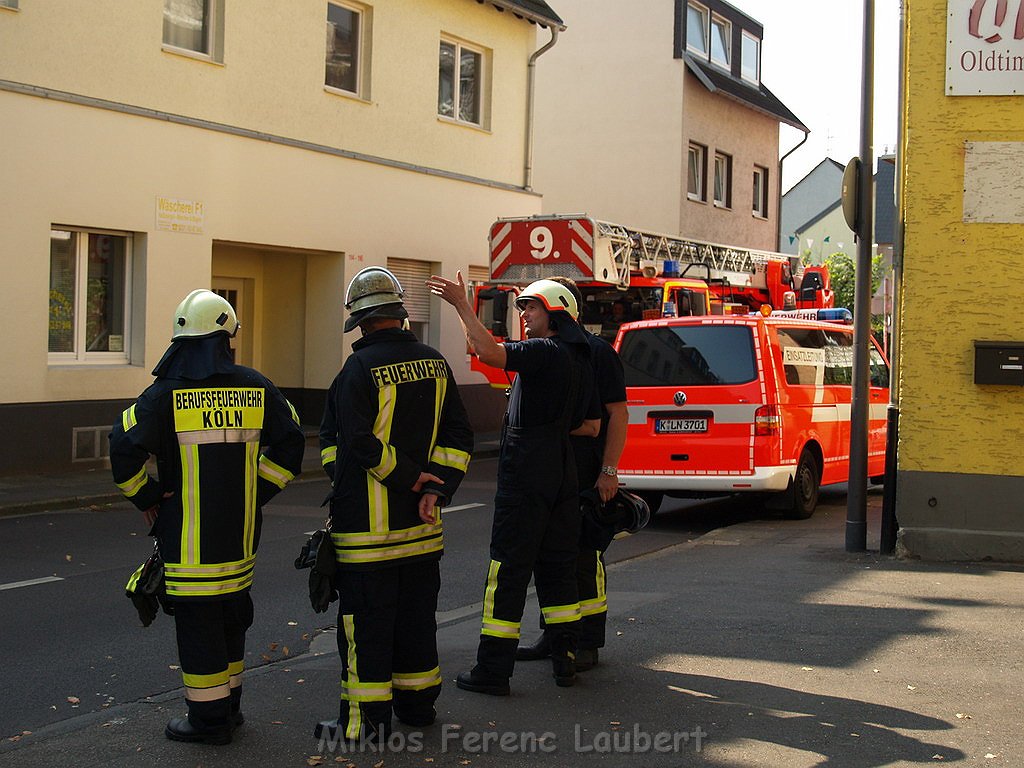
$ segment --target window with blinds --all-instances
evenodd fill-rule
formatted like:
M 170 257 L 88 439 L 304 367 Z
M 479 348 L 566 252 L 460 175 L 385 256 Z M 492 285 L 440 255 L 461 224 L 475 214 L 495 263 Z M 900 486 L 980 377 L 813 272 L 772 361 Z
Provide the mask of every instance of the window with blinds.
M 411 323 L 429 323 L 429 292 L 424 282 L 431 276 L 431 262 L 392 258 L 388 258 L 387 267 L 399 281 L 404 291 L 404 302 Z

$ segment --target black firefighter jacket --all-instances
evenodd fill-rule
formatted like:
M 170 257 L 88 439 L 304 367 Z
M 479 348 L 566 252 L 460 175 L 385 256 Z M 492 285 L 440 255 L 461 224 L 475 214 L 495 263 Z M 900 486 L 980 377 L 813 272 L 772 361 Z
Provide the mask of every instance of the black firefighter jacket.
M 424 524 L 418 516 L 418 503 L 423 490 L 439 494 L 441 507 L 450 502 L 468 467 L 474 437 L 449 365 L 437 350 L 419 342 L 411 332 L 397 329 L 382 329 L 358 340 L 330 389 L 320 433 L 322 464 L 334 483 L 331 498 L 332 538 L 339 568 L 368 569 L 420 559 L 438 559 L 443 549 L 440 515 L 436 524 Z M 424 470 L 442 479 L 443 485 L 428 484 L 418 493 L 411 489 Z
M 154 530 L 165 564 L 167 594 L 174 599 L 218 598 L 250 588 L 262 521 L 261 507 L 301 471 L 305 439 L 293 407 L 274 385 L 257 370 L 234 365 L 231 371 L 214 374 L 204 379 L 159 378 L 123 414 L 110 435 L 110 459 L 114 479 L 124 495 L 141 510 L 160 504 Z M 146 463 L 151 453 L 157 457 L 159 481 L 148 475 Z

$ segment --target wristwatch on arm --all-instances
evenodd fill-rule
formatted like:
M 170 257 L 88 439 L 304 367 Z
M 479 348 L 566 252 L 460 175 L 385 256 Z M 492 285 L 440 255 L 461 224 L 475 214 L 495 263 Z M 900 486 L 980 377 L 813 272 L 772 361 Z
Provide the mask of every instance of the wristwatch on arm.
M 602 466 L 601 471 L 602 474 L 607 475 L 613 477 L 617 477 L 617 467 L 608 465 L 610 466 Z

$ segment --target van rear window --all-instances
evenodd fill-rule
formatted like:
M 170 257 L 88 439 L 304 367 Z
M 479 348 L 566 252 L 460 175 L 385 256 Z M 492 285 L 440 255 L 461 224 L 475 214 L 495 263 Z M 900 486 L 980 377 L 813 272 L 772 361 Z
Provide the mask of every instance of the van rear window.
M 753 381 L 756 375 L 752 328 L 746 325 L 686 325 L 635 329 L 625 333 L 619 353 L 624 369 L 627 386 L 678 386 L 738 384 Z

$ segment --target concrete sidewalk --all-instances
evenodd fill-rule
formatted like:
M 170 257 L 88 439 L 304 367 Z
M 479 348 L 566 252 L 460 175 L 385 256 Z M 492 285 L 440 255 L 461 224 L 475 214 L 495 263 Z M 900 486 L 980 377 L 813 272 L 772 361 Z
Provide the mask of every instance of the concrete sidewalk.
M 338 765 L 383 768 L 411 766 L 566 766 L 599 756 L 605 766 L 835 766 L 856 768 L 962 762 L 990 766 L 1024 766 L 1019 720 L 1024 707 L 1024 666 L 1021 661 L 1024 578 L 1021 567 L 990 564 L 932 564 L 881 557 L 876 553 L 844 553 L 845 509 L 832 495 L 808 521 L 763 520 L 734 525 L 681 545 L 609 567 L 609 639 L 598 667 L 579 676 L 575 688 L 556 688 L 547 662 L 519 663 L 507 699 L 462 692 L 451 682 L 474 658 L 480 619 L 475 606 L 440 616 L 439 644 L 445 685 L 438 703 L 438 723 L 421 731 L 400 725 L 383 752 L 318 751 L 312 725 L 337 713 L 339 668 L 332 631 L 315 638 L 308 654 L 247 671 L 244 706 L 247 719 L 230 746 L 208 747 L 171 743 L 162 736 L 164 723 L 184 710 L 180 691 L 69 720 L 0 745 L 0 766 L 135 766 L 158 762 L 161 767 Z M 877 533 L 880 495 L 871 495 L 869 531 Z

